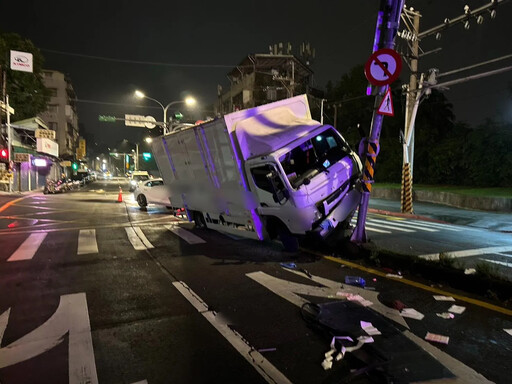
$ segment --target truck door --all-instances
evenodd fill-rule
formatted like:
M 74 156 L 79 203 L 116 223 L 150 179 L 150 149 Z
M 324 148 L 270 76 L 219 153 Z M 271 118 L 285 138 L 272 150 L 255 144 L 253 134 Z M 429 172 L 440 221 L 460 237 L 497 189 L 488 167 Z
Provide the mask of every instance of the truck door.
M 284 207 L 291 205 L 289 191 L 286 187 L 281 177 L 281 172 L 278 172 L 274 164 L 270 163 L 250 165 L 249 171 L 251 188 L 256 194 L 258 198 L 259 211 L 265 215 L 270 215 L 281 216 Z

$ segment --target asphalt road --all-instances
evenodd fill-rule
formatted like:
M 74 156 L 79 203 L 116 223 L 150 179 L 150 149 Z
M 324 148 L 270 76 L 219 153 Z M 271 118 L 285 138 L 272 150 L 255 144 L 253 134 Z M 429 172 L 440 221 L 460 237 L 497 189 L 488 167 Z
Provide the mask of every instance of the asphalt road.
M 305 253 L 290 255 L 281 251 L 280 245 L 239 239 L 208 230 L 197 230 L 162 208 L 152 206 L 141 212 L 129 193 L 123 193 L 124 202 L 117 203 L 119 184 L 126 191 L 126 180 L 97 181 L 81 191 L 58 195 L 35 194 L 18 201 L 0 211 L 0 383 L 232 383 L 294 382 L 298 383 L 371 382 L 382 382 L 386 372 L 398 382 L 425 382 L 436 379 L 440 382 L 507 382 L 512 339 L 503 329 L 512 329 L 512 311 L 438 287 L 412 283 L 406 277 L 398 278 Z M 333 335 L 357 337 L 365 335 L 360 320 L 371 322 L 381 333 L 358 351 L 349 352 L 328 371 L 321 366 Z M 322 303 L 320 319 L 324 325 L 308 326 L 299 309 L 305 302 Z M 405 318 L 386 305 L 398 300 L 422 313 L 425 317 L 420 320 Z M 365 277 L 369 290 L 343 284 L 346 275 Z M 449 336 L 448 345 L 423 340 L 428 332 Z M 465 307 L 464 312 L 443 318 L 436 315 L 447 313 L 453 304 Z M 432 297 L 437 294 L 452 296 L 456 302 L 438 301 Z M 283 263 L 295 262 L 297 269 L 283 268 Z

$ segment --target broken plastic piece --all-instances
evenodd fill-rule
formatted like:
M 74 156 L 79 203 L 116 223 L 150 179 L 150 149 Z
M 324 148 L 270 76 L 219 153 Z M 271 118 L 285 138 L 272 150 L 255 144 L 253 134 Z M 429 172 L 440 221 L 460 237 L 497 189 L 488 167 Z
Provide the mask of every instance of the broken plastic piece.
M 422 320 L 424 318 L 424 314 L 423 314 L 412 308 L 404 308 L 400 313 L 401 316 L 418 320 Z
M 404 303 L 399 300 L 394 300 L 392 303 L 392 307 L 395 309 L 399 310 L 400 311 L 407 307 L 406 306 Z
M 330 357 L 332 357 L 332 356 L 336 351 L 337 353 L 336 349 L 331 349 L 331 350 L 325 353 L 325 355 L 324 355 L 326 359 Z
M 453 297 L 449 296 L 437 295 L 433 295 L 433 298 L 438 301 L 455 301 L 455 299 Z
M 453 305 L 447 310 L 450 312 L 458 314 L 462 314 L 465 310 L 467 308 L 463 306 Z
M 436 313 L 437 316 L 445 319 L 452 319 L 456 316 L 452 313 L 448 312 L 445 312 L 441 313 Z
M 364 287 L 366 283 L 364 279 L 362 277 L 356 276 L 345 276 L 345 284 L 347 284 L 357 286 Z
M 329 361 L 325 360 L 322 362 L 322 366 L 324 370 L 328 370 L 332 368 L 332 361 Z
M 360 321 L 361 328 L 369 335 L 371 336 L 376 335 L 381 335 L 381 333 L 377 328 L 373 326 L 371 322 Z
M 448 344 L 449 340 L 449 337 L 447 336 L 440 335 L 427 332 L 426 337 L 425 335 L 425 340 L 429 341 L 436 342 L 444 344 Z
M 296 269 L 297 267 L 295 263 L 291 262 L 289 263 L 281 263 L 280 265 L 285 268 L 292 269 Z
M 263 349 L 258 349 L 257 351 L 261 353 L 264 352 L 270 352 L 275 351 L 278 349 L 276 348 L 265 348 Z
M 474 274 L 476 273 L 476 269 L 474 268 L 466 268 L 464 271 L 465 274 L 467 275 Z

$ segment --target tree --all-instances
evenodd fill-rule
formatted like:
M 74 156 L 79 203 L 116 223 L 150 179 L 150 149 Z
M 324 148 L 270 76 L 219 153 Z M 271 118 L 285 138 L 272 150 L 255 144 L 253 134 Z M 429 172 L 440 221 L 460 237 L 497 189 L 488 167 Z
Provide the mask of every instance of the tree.
M 27 118 L 33 117 L 46 110 L 48 102 L 50 98 L 50 91 L 44 86 L 42 70 L 43 70 L 44 58 L 38 48 L 29 40 L 23 38 L 17 34 L 13 33 L 0 33 L 0 67 L 7 72 L 7 79 L 6 90 L 9 97 L 10 104 L 15 110 L 15 116 L 16 120 L 21 120 Z M 10 69 L 10 50 L 14 50 L 33 53 L 33 73 L 14 71 Z

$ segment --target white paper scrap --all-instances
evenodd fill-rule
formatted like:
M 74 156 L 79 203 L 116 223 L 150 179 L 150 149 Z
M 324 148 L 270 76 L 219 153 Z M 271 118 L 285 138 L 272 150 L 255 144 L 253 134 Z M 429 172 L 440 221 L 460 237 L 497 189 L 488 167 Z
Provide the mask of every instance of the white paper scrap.
M 512 336 L 512 329 L 504 329 L 504 331 L 508 333 L 508 334 Z
M 440 335 L 427 332 L 426 337 L 425 335 L 425 340 L 436 342 L 444 344 L 448 344 L 449 340 L 449 337 L 447 336 Z
M 360 321 L 361 328 L 369 335 L 371 336 L 376 335 L 381 335 L 381 333 L 378 329 L 373 326 L 371 322 Z
M 467 308 L 463 306 L 453 305 L 447 310 L 450 312 L 458 314 L 462 314 L 465 310 Z
M 438 301 L 455 301 L 455 299 L 454 298 L 450 296 L 434 295 L 433 294 L 434 299 Z
M 322 363 L 322 368 L 323 366 L 324 370 L 328 370 L 332 368 L 332 361 L 330 361 L 324 360 Z
M 404 308 L 400 313 L 401 316 L 418 320 L 422 320 L 424 318 L 424 314 L 423 314 L 412 308 Z
M 445 312 L 441 313 L 436 313 L 437 316 L 445 319 L 452 319 L 456 316 L 452 313 L 448 312 Z
M 476 269 L 474 268 L 466 268 L 464 271 L 465 274 L 468 275 L 474 274 L 476 273 Z
M 386 274 L 386 277 L 394 278 L 398 279 L 402 279 L 403 277 L 403 276 L 395 274 L 391 274 L 390 273 Z

